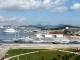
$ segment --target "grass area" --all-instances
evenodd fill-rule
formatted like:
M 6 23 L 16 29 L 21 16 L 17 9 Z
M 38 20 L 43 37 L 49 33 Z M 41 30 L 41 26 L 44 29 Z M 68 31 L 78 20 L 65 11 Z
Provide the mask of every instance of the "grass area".
M 8 57 L 17 55 L 26 53 L 30 52 L 39 51 L 41 49 L 11 49 L 11 51 L 10 49 L 6 55 L 6 59 Z
M 71 48 L 66 50 L 69 51 L 74 52 L 76 50 Z
M 70 59 L 69 60 L 75 60 L 75 58 L 79 55 L 76 55 L 64 52 L 61 52 L 57 50 L 45 50 L 41 49 L 43 50 L 35 49 L 14 49 L 16 50 L 11 50 L 7 53 L 13 55 L 16 53 L 14 52 L 18 52 L 15 54 L 20 54 L 21 50 L 23 52 L 21 53 L 26 53 L 26 51 L 30 52 L 35 51 L 39 51 L 39 52 L 31 54 L 25 55 L 19 57 L 19 60 L 53 60 L 50 58 L 56 58 L 56 60 L 65 60 L 66 57 L 68 59 L 69 56 Z M 12 60 L 17 60 L 17 56 L 16 58 L 9 59 Z M 20 50 L 20 51 L 19 52 L 19 50 Z
M 69 48 L 65 49 L 60 49 L 63 50 L 73 52 L 75 51 L 75 49 Z

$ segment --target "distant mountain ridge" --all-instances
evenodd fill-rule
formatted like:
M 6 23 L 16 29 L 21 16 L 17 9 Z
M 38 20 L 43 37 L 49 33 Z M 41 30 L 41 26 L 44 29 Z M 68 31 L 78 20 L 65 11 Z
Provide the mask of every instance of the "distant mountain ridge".
M 64 24 L 54 25 L 44 25 L 38 24 L 33 26 L 37 27 L 41 27 L 50 28 L 55 28 L 65 26 Z
M 64 24 L 61 24 L 57 25 L 46 25 L 43 27 L 48 28 L 53 28 L 60 27 L 64 26 Z
M 47 29 L 54 28 L 52 29 L 62 28 L 69 27 L 80 28 L 79 26 L 66 25 L 62 24 L 56 25 L 44 25 L 39 24 L 35 25 L 28 25 L 30 26 L 38 28 L 43 28 Z
M 35 25 L 21 25 L 18 27 L 22 26 L 20 27 L 32 27 L 44 29 L 52 29 L 50 28 L 54 29 L 61 28 L 69 27 L 80 28 L 80 26 L 67 25 L 63 24 L 53 25 L 46 25 L 39 24 Z M 6 25 L 3 27 L 13 26 L 15 25 Z

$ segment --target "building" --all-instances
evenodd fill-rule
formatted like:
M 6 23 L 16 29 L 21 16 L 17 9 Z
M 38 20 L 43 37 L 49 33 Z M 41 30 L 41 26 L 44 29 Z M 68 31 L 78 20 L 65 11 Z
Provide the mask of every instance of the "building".
M 72 27 L 74 28 L 68 27 L 66 27 L 64 31 L 67 30 L 67 34 L 79 35 L 80 35 L 80 28 L 76 28 Z
M 48 30 L 44 33 L 35 34 L 35 37 L 40 38 L 63 38 L 63 31 L 61 30 Z
M 63 34 L 35 34 L 35 37 L 38 38 L 63 38 Z

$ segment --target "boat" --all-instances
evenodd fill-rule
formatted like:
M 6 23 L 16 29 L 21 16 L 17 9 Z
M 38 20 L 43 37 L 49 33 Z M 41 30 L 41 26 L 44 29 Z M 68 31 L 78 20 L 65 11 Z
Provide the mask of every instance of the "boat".
M 32 43 L 40 43 L 45 41 L 43 40 L 33 40 L 28 42 Z
M 18 35 L 17 37 L 15 32 L 15 38 L 11 39 L 13 42 L 30 42 L 28 41 L 34 40 L 29 37 L 19 37 L 19 32 L 18 30 Z
M 37 40 L 35 39 L 28 42 L 33 43 L 37 43 L 46 42 L 44 40 L 38 39 Z
M 4 30 L 4 33 L 13 33 L 18 32 L 14 29 L 12 28 L 8 28 Z
M 70 44 L 80 44 L 80 41 L 74 40 L 75 41 L 71 41 Z
M 11 39 L 12 41 L 17 42 L 28 42 L 34 40 L 28 37 L 23 37 L 21 38 Z
M 55 40 L 51 42 L 54 44 L 69 44 L 70 42 L 70 40 Z

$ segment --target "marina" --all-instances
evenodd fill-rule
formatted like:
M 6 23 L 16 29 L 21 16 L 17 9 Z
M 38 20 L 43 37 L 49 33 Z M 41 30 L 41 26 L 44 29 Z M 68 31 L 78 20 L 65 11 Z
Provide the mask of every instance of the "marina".
M 5 29 L 3 28 L 1 29 L 0 30 L 1 34 L 0 32 L 0 43 L 7 44 L 20 44 L 18 43 L 25 44 L 80 44 L 80 40 L 74 40 L 76 39 L 72 40 L 69 38 L 68 38 L 65 36 L 60 32 L 61 33 L 55 33 L 55 31 L 53 35 L 50 31 L 50 34 L 49 31 L 45 32 L 44 30 L 44 32 L 40 30 L 39 32 L 34 32 L 30 31 L 32 32 L 26 32 L 25 34 L 25 29 L 18 29 L 16 30 L 20 32 L 10 33 L 3 33 Z

